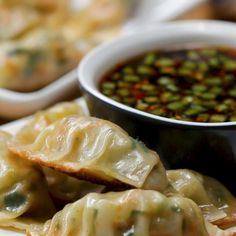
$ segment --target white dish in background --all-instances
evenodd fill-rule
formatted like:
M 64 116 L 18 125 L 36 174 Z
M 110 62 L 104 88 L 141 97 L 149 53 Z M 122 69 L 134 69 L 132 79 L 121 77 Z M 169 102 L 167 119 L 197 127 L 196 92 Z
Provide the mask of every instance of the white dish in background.
M 25 234 L 16 232 L 13 231 L 0 229 L 0 236 L 25 236 Z
M 11 119 L 14 119 L 28 115 L 40 109 L 56 102 L 64 98 L 68 97 L 71 92 L 77 88 L 76 74 L 76 70 L 73 70 L 52 83 L 41 89 L 37 91 L 26 93 L 17 92 L 5 89 L 0 89 L 0 116 Z
M 65 98 L 77 87 L 76 72 L 72 71 L 41 89 L 30 93 L 22 93 L 0 88 L 0 117 L 11 119 L 16 119 L 31 114 L 36 111 Z M 129 18 L 123 28 L 122 34 L 127 34 L 137 31 L 135 30 L 145 29 L 156 25 L 156 23 L 173 19 L 194 7 L 206 0 L 203 0 L 155 0 L 134 0 L 131 10 L 135 11 L 130 15 L 134 16 Z M 90 0 L 84 0 L 82 5 L 78 5 L 76 0 L 72 0 L 72 7 L 80 8 L 87 4 Z
M 195 7 L 207 1 L 205 0 L 135 0 L 138 4 L 136 10 L 133 15 L 134 17 L 130 19 L 124 27 L 123 30 L 125 34 L 129 34 L 130 32 L 134 32 L 140 29 L 141 27 L 146 30 L 147 28 L 155 26 L 159 23 L 172 20 L 174 19 Z

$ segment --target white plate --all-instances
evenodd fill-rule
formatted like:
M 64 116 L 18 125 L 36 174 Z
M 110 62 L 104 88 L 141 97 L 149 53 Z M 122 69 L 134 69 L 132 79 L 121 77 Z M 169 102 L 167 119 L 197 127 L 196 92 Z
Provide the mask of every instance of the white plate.
M 7 230 L 1 230 L 0 228 L 0 236 L 25 236 L 25 234 L 20 233 Z
M 34 112 L 68 96 L 68 95 L 73 89 L 77 88 L 77 83 L 75 70 L 70 72 L 42 89 L 29 93 L 16 92 L 0 88 L 0 116 L 9 119 L 16 119 L 33 113 Z M 156 25 L 157 23 L 173 19 L 206 0 L 137 0 L 133 0 L 132 10 L 135 10 L 125 24 L 124 23 L 122 34 L 127 34 L 137 31 L 135 30 L 145 29 L 151 25 Z M 75 0 L 71 0 L 72 7 L 77 9 L 84 6 L 92 0 L 85 0 L 81 1 Z

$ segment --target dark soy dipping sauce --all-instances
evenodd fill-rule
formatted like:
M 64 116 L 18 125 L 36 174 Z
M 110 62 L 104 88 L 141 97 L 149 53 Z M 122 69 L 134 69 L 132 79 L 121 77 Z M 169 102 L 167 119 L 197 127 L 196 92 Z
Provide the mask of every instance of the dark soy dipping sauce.
M 199 122 L 223 122 L 236 121 L 236 49 L 223 47 L 198 48 L 169 50 L 160 50 L 147 53 L 127 61 L 118 65 L 106 74 L 100 82 L 99 87 L 100 91 L 105 95 L 119 102 L 129 106 L 155 115 L 181 120 Z

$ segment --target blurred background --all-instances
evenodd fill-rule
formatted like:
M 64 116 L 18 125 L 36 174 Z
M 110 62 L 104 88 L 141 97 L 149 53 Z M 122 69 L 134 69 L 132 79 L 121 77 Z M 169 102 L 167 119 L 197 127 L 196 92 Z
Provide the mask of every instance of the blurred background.
M 236 21 L 236 0 L 0 0 L 0 98 L 0 124 L 8 122 L 9 118 L 17 118 L 28 115 L 37 110 L 53 104 L 57 101 L 68 100 L 78 98 L 81 94 L 77 85 L 75 74 L 69 75 L 63 80 L 60 78 L 68 73 L 75 70 L 80 60 L 94 47 L 124 34 L 129 34 L 135 31 L 141 31 L 145 29 L 150 25 L 155 26 L 169 21 L 184 20 L 215 20 Z M 11 117 L 5 115 L 4 111 L 8 109 L 8 105 L 5 101 L 13 100 L 17 101 L 9 109 L 13 110 L 17 107 L 19 114 L 15 114 Z M 34 102 L 36 109 L 31 109 L 24 113 L 21 108 L 30 104 L 30 99 L 36 95 L 40 98 Z M 71 85 L 64 90 L 59 86 L 63 86 L 61 80 L 65 84 L 67 79 Z M 28 103 L 21 104 L 18 100 L 25 100 L 29 99 Z M 56 97 L 52 99 L 55 93 Z M 27 95 L 31 93 L 31 97 Z M 48 89 L 49 92 L 44 92 Z
M 191 10 L 185 13 L 181 16 L 176 19 L 209 19 L 220 20 L 235 21 L 236 19 L 236 1 L 234 0 L 204 0 L 200 5 L 195 7 Z

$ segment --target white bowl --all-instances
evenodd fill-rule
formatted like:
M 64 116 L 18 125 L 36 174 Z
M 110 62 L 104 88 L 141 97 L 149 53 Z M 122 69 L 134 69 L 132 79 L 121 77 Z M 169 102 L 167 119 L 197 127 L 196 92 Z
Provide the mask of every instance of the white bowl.
M 76 70 L 73 70 L 50 84 L 39 90 L 32 92 L 27 93 L 11 91 L 11 90 L 0 88 L 0 116 L 9 119 L 14 119 L 22 117 L 31 114 L 36 111 L 56 102 L 63 99 L 67 98 L 71 94 L 73 94 L 73 91 L 78 91 L 76 77 Z
M 132 35 L 124 36 L 98 47 L 85 57 L 80 64 L 78 74 L 79 82 L 83 90 L 95 96 L 100 100 L 107 102 L 117 107 L 127 111 L 131 111 L 141 115 L 155 119 L 157 116 L 131 108 L 108 98 L 98 91 L 98 85 L 99 81 L 104 74 L 116 65 L 123 61 L 149 51 L 162 48 L 175 47 L 184 47 L 193 45 L 220 46 L 222 45 L 236 48 L 236 24 L 220 21 L 193 21 L 178 21 L 170 23 L 166 23 L 156 26 L 153 25 L 147 29 L 139 33 L 133 33 Z M 175 120 L 171 120 L 167 118 L 159 117 L 157 118 L 162 121 L 167 121 L 174 124 L 190 124 L 193 126 L 230 126 L 236 122 L 218 123 L 204 123 L 190 122 Z
M 185 46 L 189 44 L 201 44 L 210 46 L 215 45 L 219 46 L 222 45 L 236 48 L 236 24 L 217 21 L 189 21 L 187 22 L 180 22 L 166 23 L 153 29 L 120 38 L 97 48 L 87 55 L 81 62 L 78 73 L 79 83 L 84 93 L 90 113 L 95 116 L 110 120 L 118 124 L 128 131 L 130 135 L 137 137 L 144 142 L 150 147 L 157 150 L 166 165 L 172 168 L 191 168 L 212 176 L 217 178 L 222 181 L 236 193 L 236 187 L 232 180 L 236 178 L 236 122 L 212 123 L 189 122 L 171 119 L 154 115 L 134 109 L 113 100 L 103 95 L 98 89 L 98 84 L 102 76 L 117 64 L 148 51 L 163 48 Z

